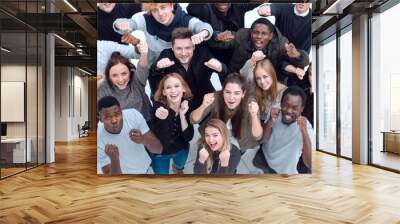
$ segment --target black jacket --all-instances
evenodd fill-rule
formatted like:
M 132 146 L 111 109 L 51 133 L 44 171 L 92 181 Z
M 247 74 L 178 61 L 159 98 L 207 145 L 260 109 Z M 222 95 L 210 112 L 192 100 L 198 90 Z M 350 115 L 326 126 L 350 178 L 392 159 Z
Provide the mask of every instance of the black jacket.
M 211 155 L 213 160 L 213 166 L 211 167 L 210 174 L 235 174 L 236 170 L 241 158 L 241 154 L 240 151 L 235 145 L 231 144 L 230 156 L 229 161 L 228 167 L 221 167 L 220 164 L 219 156 L 219 152 L 215 152 Z M 196 162 L 195 160 L 194 169 L 194 174 L 207 174 L 207 167 L 206 163 L 203 164 L 199 162 L 198 158 L 201 147 L 200 147 L 197 153 Z
M 212 42 L 218 33 L 228 30 L 235 32 L 244 27 L 244 17 L 246 12 L 252 10 L 261 4 L 259 3 L 247 3 L 243 4 L 239 3 L 232 3 L 230 8 L 226 16 L 219 12 L 214 5 L 216 3 L 197 4 L 199 3 L 190 3 L 187 7 L 188 14 L 198 18 L 203 21 L 209 23 L 212 27 L 214 31 L 213 36 L 208 42 Z M 217 49 L 210 47 L 210 49 L 214 56 L 220 61 L 228 65 L 231 59 L 233 53 L 233 49 Z M 219 77 L 222 84 L 224 81 L 223 77 Z M 212 44 L 209 45 L 212 46 Z
M 300 53 L 299 58 L 289 58 L 286 51 L 285 43 L 289 43 L 288 42 L 287 38 L 282 35 L 279 30 L 275 29 L 274 34 L 275 34 L 271 41 L 268 44 L 266 48 L 262 49 L 263 52 L 266 56 L 273 64 L 277 73 L 277 77 L 280 82 L 286 83 L 287 74 L 283 72 L 286 65 L 291 64 L 295 65 L 297 67 L 303 67 L 309 64 L 309 58 L 307 53 L 303 50 L 297 49 Z M 210 42 L 214 48 L 227 49 L 235 49 L 229 65 L 229 72 L 239 72 L 247 60 L 251 58 L 252 54 L 257 50 L 252 42 L 250 33 L 252 29 L 244 28 L 235 33 L 235 39 L 231 41 L 227 42 L 218 41 Z
M 193 95 L 192 106 L 196 108 L 201 105 L 204 95 L 208 93 L 214 92 L 215 90 L 210 80 L 212 73 L 215 72 L 222 76 L 226 76 L 228 71 L 227 66 L 222 63 L 222 72 L 219 73 L 211 69 L 203 64 L 214 57 L 209 50 L 204 44 L 199 44 L 201 45 L 196 45 L 188 70 L 187 70 L 181 65 L 171 49 L 164 49 L 160 54 L 160 55 L 150 68 L 149 73 L 149 78 L 148 78 L 152 94 L 153 96 L 157 88 L 159 83 L 164 76 L 170 73 L 174 72 L 180 74 L 188 84 L 191 90 Z M 157 70 L 156 66 L 158 61 L 164 58 L 168 58 L 176 63 L 170 67 L 159 70 Z
M 185 116 L 188 123 L 188 127 L 183 131 L 182 131 L 180 119 L 179 114 L 177 116 L 174 110 L 170 108 L 166 105 L 160 102 L 155 101 L 153 105 L 152 114 L 152 118 L 150 126 L 152 131 L 160 141 L 163 147 L 162 155 L 173 154 L 183 149 L 189 149 L 189 143 L 193 137 L 194 133 L 193 125 L 190 122 L 189 118 L 191 110 L 190 109 L 186 112 Z M 161 106 L 168 110 L 169 113 L 167 118 L 163 121 L 155 116 L 155 111 Z

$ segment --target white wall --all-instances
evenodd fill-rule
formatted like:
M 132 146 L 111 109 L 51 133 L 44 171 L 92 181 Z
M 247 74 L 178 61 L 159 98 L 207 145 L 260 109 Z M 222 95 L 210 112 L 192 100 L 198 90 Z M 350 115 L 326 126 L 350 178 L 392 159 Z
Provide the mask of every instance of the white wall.
M 78 138 L 78 124 L 83 125 L 84 122 L 88 120 L 88 78 L 83 76 L 81 72 L 75 68 L 69 67 L 56 67 L 56 80 L 55 87 L 56 85 L 55 98 L 55 124 L 56 126 L 55 141 L 70 141 Z

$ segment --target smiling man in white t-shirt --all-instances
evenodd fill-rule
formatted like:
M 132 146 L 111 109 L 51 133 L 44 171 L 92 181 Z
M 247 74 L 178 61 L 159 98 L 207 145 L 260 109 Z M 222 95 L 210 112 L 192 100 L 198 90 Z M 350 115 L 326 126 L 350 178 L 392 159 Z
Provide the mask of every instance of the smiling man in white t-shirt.
M 303 90 L 300 87 L 292 86 L 284 91 L 281 102 L 281 109 L 273 108 L 271 112 L 271 115 L 264 128 L 262 150 L 265 157 L 267 167 L 262 167 L 263 171 L 268 173 L 289 174 L 298 174 L 297 165 L 300 158 L 307 168 L 311 169 L 311 136 L 313 136 L 313 130 L 310 124 L 305 117 L 301 116 L 303 110 L 306 102 L 306 96 Z
M 122 110 L 118 101 L 114 96 L 105 96 L 98 101 L 98 109 L 100 117 L 100 121 L 98 125 L 97 136 L 97 152 L 98 174 L 146 174 L 151 164 L 151 160 L 145 149 L 145 145 L 150 152 L 157 154 L 161 153 L 162 147 L 159 141 L 150 130 L 143 116 L 136 109 L 130 109 Z

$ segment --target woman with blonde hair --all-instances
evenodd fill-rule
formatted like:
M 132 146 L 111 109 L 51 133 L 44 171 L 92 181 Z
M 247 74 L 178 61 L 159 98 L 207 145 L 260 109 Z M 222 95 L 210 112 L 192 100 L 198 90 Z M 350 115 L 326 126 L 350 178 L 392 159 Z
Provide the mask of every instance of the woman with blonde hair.
M 200 140 L 199 138 L 200 149 L 198 152 L 196 160 L 194 167 L 194 174 L 235 174 L 238 165 L 241 157 L 241 154 L 238 148 L 234 145 L 230 143 L 229 138 L 229 133 L 227 128 L 224 122 L 218 119 L 209 119 L 205 125 L 205 127 L 202 131 Z
M 170 73 L 163 77 L 161 80 L 154 96 L 155 101 L 153 105 L 151 128 L 153 132 L 158 138 L 163 146 L 163 150 L 162 154 L 152 154 L 153 170 L 155 174 L 169 174 L 170 162 L 171 158 L 173 161 L 172 170 L 179 174 L 183 174 L 183 170 L 189 153 L 189 143 L 193 136 L 194 132 L 193 125 L 189 123 L 190 106 L 189 102 L 192 97 L 191 91 L 188 85 L 180 75 L 176 73 Z
M 279 82 L 278 82 L 275 70 L 273 65 L 270 60 L 264 59 L 257 62 L 253 71 L 253 76 L 255 88 L 255 97 L 258 104 L 260 108 L 260 119 L 263 121 L 267 120 L 270 115 L 271 109 L 274 107 L 280 107 L 280 102 L 282 97 L 282 93 L 288 88 Z

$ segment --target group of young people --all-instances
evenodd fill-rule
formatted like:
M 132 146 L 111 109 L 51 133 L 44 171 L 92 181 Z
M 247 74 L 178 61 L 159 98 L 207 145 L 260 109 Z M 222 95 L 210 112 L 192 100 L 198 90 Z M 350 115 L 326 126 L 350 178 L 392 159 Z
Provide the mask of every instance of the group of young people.
M 198 124 L 200 135 L 195 147 L 197 151 L 193 170 L 194 174 L 236 174 L 241 163 L 248 168 L 266 173 L 294 174 L 311 172 L 311 140 L 313 133 L 310 122 L 302 114 L 307 104 L 307 96 L 311 96 L 310 87 L 310 73 L 304 70 L 309 64 L 309 53 L 311 46 L 311 12 L 309 3 L 284 4 L 190 3 L 184 11 L 179 4 L 169 3 L 119 4 L 113 3 L 99 3 L 98 72 L 98 105 L 99 121 L 97 134 L 98 138 L 98 172 L 106 174 L 147 174 L 151 170 L 156 174 L 183 173 L 190 149 L 190 144 L 195 134 L 194 125 Z M 249 28 L 244 28 L 244 14 L 258 7 L 257 11 L 261 18 L 255 20 Z M 212 73 L 217 74 L 223 90 L 216 91 L 211 80 Z M 144 33 L 145 40 L 130 34 L 137 29 Z M 145 89 L 148 81 L 152 93 L 147 95 Z M 275 16 L 275 26 L 266 16 Z M 133 65 L 130 59 L 138 59 L 137 67 Z

